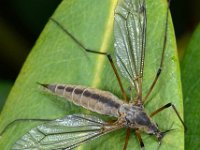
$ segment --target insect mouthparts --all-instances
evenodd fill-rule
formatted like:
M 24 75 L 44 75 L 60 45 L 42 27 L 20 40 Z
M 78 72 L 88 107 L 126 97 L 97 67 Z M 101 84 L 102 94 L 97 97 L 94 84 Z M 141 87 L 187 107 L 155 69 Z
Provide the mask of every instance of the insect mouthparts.
M 158 132 L 156 136 L 158 139 L 158 141 L 161 141 L 165 135 L 169 132 L 173 130 L 174 129 L 168 129 L 168 130 L 160 132 Z

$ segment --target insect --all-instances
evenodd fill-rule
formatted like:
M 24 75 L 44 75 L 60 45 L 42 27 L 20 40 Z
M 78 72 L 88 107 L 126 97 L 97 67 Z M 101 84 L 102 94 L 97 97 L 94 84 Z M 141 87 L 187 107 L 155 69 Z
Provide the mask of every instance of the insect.
M 112 122 L 106 122 L 97 117 L 81 114 L 74 114 L 66 116 L 66 117 L 50 121 L 40 125 L 32 129 L 22 137 L 13 145 L 13 149 L 73 149 L 81 144 L 116 130 L 123 128 L 127 128 L 127 133 L 123 149 L 126 149 L 130 133 L 130 129 L 134 129 L 137 137 L 139 140 L 141 148 L 145 148 L 139 131 L 154 135 L 157 139 L 160 145 L 162 139 L 166 133 L 171 130 L 162 131 L 158 128 L 157 124 L 150 118 L 166 108 L 172 107 L 179 119 L 184 124 L 174 105 L 169 103 L 160 108 L 149 115 L 144 111 L 144 104 L 154 87 L 158 79 L 161 72 L 167 37 L 166 37 L 168 18 L 168 8 L 166 15 L 166 22 L 164 43 L 161 61 L 157 74 L 145 97 L 142 96 L 142 85 L 146 37 L 146 13 L 145 0 L 119 0 L 118 4 L 115 11 L 115 25 L 114 30 L 116 61 L 118 67 L 124 78 L 128 80 L 130 84 L 134 88 L 136 95 L 129 102 L 111 55 L 87 49 L 82 46 L 78 40 L 59 24 L 55 19 L 51 19 L 54 23 L 61 27 L 76 43 L 88 52 L 107 56 L 118 80 L 123 97 L 123 100 L 122 100 L 110 92 L 83 86 L 77 85 L 49 84 L 40 84 L 40 85 L 59 96 L 64 97 L 75 104 L 83 107 L 91 111 L 101 114 L 116 117 L 118 121 Z

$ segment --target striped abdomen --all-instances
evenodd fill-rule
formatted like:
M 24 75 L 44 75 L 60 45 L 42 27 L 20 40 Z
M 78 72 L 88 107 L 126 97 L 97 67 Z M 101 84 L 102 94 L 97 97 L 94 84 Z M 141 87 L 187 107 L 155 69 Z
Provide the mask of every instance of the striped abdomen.
M 57 95 L 65 98 L 77 105 L 81 106 L 87 109 L 97 113 L 104 114 L 112 116 L 118 117 L 119 115 L 118 111 L 120 106 L 123 104 L 123 101 L 122 101 L 111 93 L 97 89 L 91 88 L 86 87 L 77 85 L 73 85 L 53 84 L 42 84 L 42 86 L 43 86 L 49 90 Z

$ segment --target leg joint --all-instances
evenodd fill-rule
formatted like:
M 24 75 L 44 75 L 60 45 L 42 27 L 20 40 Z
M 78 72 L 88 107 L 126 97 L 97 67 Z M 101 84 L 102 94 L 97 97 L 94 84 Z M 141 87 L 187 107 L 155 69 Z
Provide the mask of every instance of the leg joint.
M 172 102 L 168 103 L 165 105 L 165 108 L 167 108 L 171 106 L 175 106 L 171 103 Z
M 161 74 L 162 68 L 159 68 L 157 72 L 157 76 L 159 76 Z

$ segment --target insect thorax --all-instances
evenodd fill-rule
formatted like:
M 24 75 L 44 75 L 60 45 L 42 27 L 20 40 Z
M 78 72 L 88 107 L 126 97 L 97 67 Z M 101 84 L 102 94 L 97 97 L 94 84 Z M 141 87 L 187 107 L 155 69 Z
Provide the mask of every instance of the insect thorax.
M 120 115 L 121 113 L 121 117 L 120 119 L 124 120 L 125 127 L 126 126 L 135 129 L 140 129 L 146 132 L 147 133 L 153 134 L 157 132 L 159 132 L 157 127 L 155 123 L 151 121 L 150 117 L 146 114 L 143 108 L 132 104 L 125 104 L 121 105 L 121 106 L 119 110 Z

